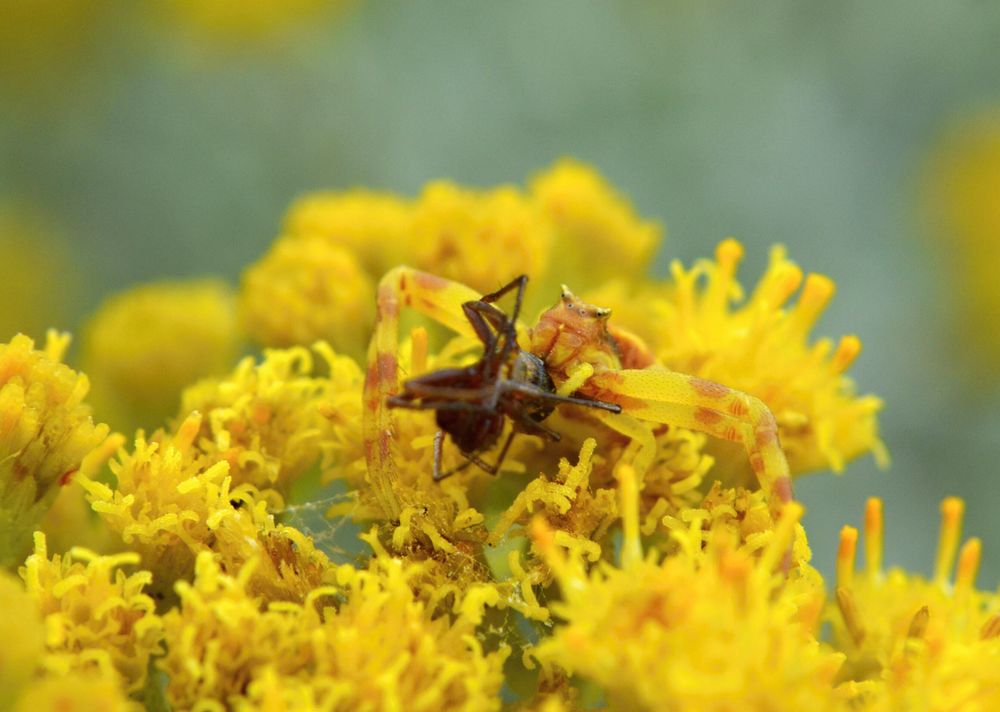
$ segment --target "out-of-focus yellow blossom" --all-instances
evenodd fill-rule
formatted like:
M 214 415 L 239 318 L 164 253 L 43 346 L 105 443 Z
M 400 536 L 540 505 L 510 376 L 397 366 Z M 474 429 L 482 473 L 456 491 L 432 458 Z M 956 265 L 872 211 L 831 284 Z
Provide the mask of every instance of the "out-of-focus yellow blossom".
M 610 283 L 590 293 L 587 300 L 613 308 L 615 324 L 633 331 L 647 342 L 659 359 L 669 368 L 727 385 L 757 397 L 767 404 L 778 420 L 781 442 L 794 475 L 824 467 L 840 472 L 849 460 L 871 451 L 881 465 L 889 460 L 878 434 L 877 415 L 883 404 L 876 396 L 856 396 L 853 382 L 844 374 L 860 352 L 861 342 L 854 336 L 844 336 L 836 345 L 826 337 L 810 343 L 810 330 L 834 294 L 834 282 L 818 274 L 804 275 L 799 267 L 787 259 L 783 247 L 774 247 L 768 269 L 747 299 L 735 277 L 744 248 L 731 238 L 718 245 L 715 261 L 704 260 L 687 270 L 677 261 L 671 265 L 671 280 L 630 286 L 623 282 Z M 724 468 L 733 469 L 745 479 L 751 478 L 745 456 L 712 439 L 706 445 L 719 461 L 713 473 L 718 477 Z M 785 305 L 801 285 L 802 289 L 794 305 Z
M 980 591 L 973 587 L 981 556 L 981 542 L 973 537 L 958 551 L 964 503 L 955 497 L 942 502 L 942 527 L 933 578 L 929 581 L 898 569 L 882 570 L 883 517 L 881 500 L 872 498 L 868 503 L 865 519 L 865 570 L 855 573 L 856 529 L 847 526 L 842 530 L 837 568 L 836 608 L 830 610 L 835 644 L 848 655 L 843 675 L 846 688 L 852 690 L 874 710 L 912 709 L 978 711 L 997 710 L 1000 700 L 1000 596 Z M 950 578 L 958 554 L 958 564 L 953 583 Z
M 70 673 L 66 675 L 45 677 L 36 681 L 22 694 L 13 708 L 13 712 L 141 712 L 144 708 L 140 703 L 128 699 L 113 679 L 97 678 L 78 673 Z
M 92 475 L 121 442 L 120 436 L 110 435 L 108 425 L 93 423 L 89 406 L 83 402 L 89 387 L 88 378 L 60 362 L 70 337 L 50 331 L 45 349 L 36 351 L 33 340 L 19 334 L 7 343 L 0 343 L 0 567 L 8 567 L 22 560 L 31 543 L 31 534 L 53 502 L 58 488 L 78 471 Z
M 4 100 L 5 108 L 9 109 L 13 103 L 11 99 L 37 98 L 39 94 L 48 99 L 58 90 L 64 90 L 68 80 L 77 75 L 89 50 L 97 44 L 98 34 L 96 30 L 102 14 L 109 4 L 106 0 L 47 0 L 43 2 L 12 2 L 4 4 L 4 20 L 0 25 L 0 86 L 11 95 Z M 77 73 L 65 71 L 70 65 L 76 69 Z M 9 338 L 10 334 L 1 334 L 0 338 Z
M 970 353 L 995 374 L 1000 374 L 1000 335 L 993 326 L 996 314 L 1000 313 L 1000 110 L 995 109 L 957 123 L 944 137 L 936 150 L 928 171 L 927 186 L 928 199 L 937 222 L 936 227 L 943 241 L 941 263 L 952 267 L 952 289 L 963 313 L 962 318 L 954 320 L 970 343 L 975 344 L 976 349 L 962 349 L 963 353 Z
M 64 322 L 66 308 L 73 297 L 74 285 L 74 272 L 69 263 L 67 245 L 43 218 L 23 207 L 0 204 L 0 340 L 6 341 L 19 332 L 39 339 L 50 328 Z M 3 34 L 9 27 L 6 16 L 0 34 L 0 48 L 4 43 Z M 60 284 L 60 289 L 54 289 L 53 284 Z
M 334 244 L 348 249 L 371 277 L 376 279 L 396 265 L 408 262 L 411 251 L 409 234 L 413 211 L 412 202 L 391 194 L 356 189 L 342 192 L 323 192 L 308 194 L 295 201 L 285 217 L 283 239 L 291 241 L 321 237 Z
M 60 487 L 52 504 L 38 528 L 45 533 L 49 551 L 66 552 L 75 547 L 80 547 L 101 553 L 113 553 L 118 543 L 91 508 L 86 498 L 85 491 L 78 477 L 72 477 L 66 485 Z
M 640 541 L 637 485 L 631 467 L 620 466 L 624 536 L 620 568 L 601 563 L 586 575 L 577 556 L 567 557 L 542 519 L 532 525 L 535 542 L 556 574 L 564 599 L 550 607 L 564 622 L 535 649 L 534 656 L 548 666 L 553 664 L 601 684 L 613 709 L 679 710 L 784 709 L 836 709 L 842 707 L 832 690 L 832 681 L 844 658 L 816 640 L 823 598 L 817 574 L 804 563 L 794 568 L 786 580 L 780 569 L 802 510 L 798 505 L 789 505 L 771 540 L 757 558 L 736 547 L 727 535 L 711 539 L 703 549 L 700 532 L 694 541 L 681 541 L 680 553 L 657 561 L 655 555 L 643 556 Z
M 309 22 L 314 22 L 329 11 L 341 9 L 349 3 L 344 0 L 214 0 L 206 3 L 199 0 L 169 0 L 162 9 L 167 11 L 178 25 L 204 40 L 231 45 L 243 45 L 254 44 L 279 37 L 295 27 L 303 27 Z
M 363 353 L 374 321 L 374 283 L 350 250 L 322 236 L 312 235 L 296 239 L 280 238 L 262 259 L 247 269 L 243 274 L 240 296 L 241 319 L 248 334 L 261 344 L 277 347 L 310 344 L 318 340 L 328 340 L 336 348 L 357 357 Z
M 139 557 L 132 553 L 101 556 L 84 549 L 72 549 L 68 555 L 48 557 L 45 537 L 41 532 L 35 534 L 35 549 L 21 570 L 28 591 L 35 599 L 43 617 L 47 650 L 41 665 L 50 674 L 62 676 L 72 671 L 80 671 L 122 682 L 129 692 L 139 691 L 145 683 L 150 657 L 160 651 L 163 624 L 154 611 L 154 600 L 143 591 L 152 581 L 151 573 L 143 571 L 128 575 L 120 567 L 138 565 Z
M 131 549 L 140 553 L 144 565 L 155 574 L 154 594 L 164 598 L 177 580 L 191 579 L 197 554 L 211 550 L 228 570 L 237 570 L 245 561 L 258 556 L 261 560 L 251 584 L 253 591 L 269 600 L 300 600 L 311 590 L 322 583 L 331 570 L 327 557 L 315 548 L 311 540 L 295 528 L 277 524 L 268 512 L 268 503 L 279 509 L 282 501 L 275 493 L 261 494 L 250 484 L 233 485 L 227 460 L 206 459 L 192 444 L 201 427 L 201 415 L 194 414 L 183 422 L 173 437 L 159 430 L 149 441 L 140 431 L 133 452 L 120 454 L 110 465 L 117 481 L 115 489 L 94 480 L 81 479 L 94 508 L 110 529 Z
M 42 621 L 36 602 L 25 589 L 21 581 L 11 574 L 0 569 L 0 641 L 4 641 L 0 648 L 0 709 L 9 710 L 21 690 L 29 685 L 44 653 L 45 637 Z
M 590 166 L 571 159 L 564 159 L 533 178 L 529 187 L 532 197 L 555 228 L 554 262 L 560 276 L 555 282 L 567 281 L 572 276 L 574 288 L 584 290 L 621 275 L 645 275 L 661 239 L 660 225 L 640 219 L 627 199 L 617 193 L 604 177 Z
M 548 269 L 554 237 L 553 229 L 537 207 L 514 186 L 499 187 L 488 191 L 473 191 L 446 181 L 437 181 L 427 185 L 415 206 L 410 235 L 415 266 L 447 278 L 458 280 L 484 293 L 492 292 L 521 274 L 542 275 Z
M 420 575 L 420 567 L 379 557 L 368 571 L 342 566 L 337 569 L 336 584 L 315 589 L 302 604 L 281 603 L 264 606 L 247 589 L 254 561 L 232 576 L 224 574 L 209 554 L 198 557 L 196 581 L 178 584 L 180 606 L 165 617 L 168 654 L 158 664 L 170 677 L 168 696 L 176 708 L 222 705 L 244 709 L 341 709 L 486 710 L 499 709 L 505 647 L 487 653 L 476 633 L 487 606 L 496 604 L 496 593 L 482 586 L 457 594 L 453 612 L 436 613 L 414 597 L 408 579 Z
M 231 289 L 223 282 L 212 278 L 146 284 L 115 295 L 108 299 L 90 319 L 84 337 L 82 363 L 93 382 L 95 411 L 120 423 L 123 429 L 139 425 L 154 426 L 175 412 L 182 389 L 196 379 L 226 372 L 235 359 L 239 344 L 235 299 Z

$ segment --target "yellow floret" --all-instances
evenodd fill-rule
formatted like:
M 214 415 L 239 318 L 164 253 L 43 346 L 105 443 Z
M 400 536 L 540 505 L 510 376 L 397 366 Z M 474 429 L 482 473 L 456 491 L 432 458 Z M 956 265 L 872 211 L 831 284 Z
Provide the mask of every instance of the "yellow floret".
M 548 270 L 553 240 L 552 227 L 538 208 L 513 186 L 500 187 L 487 191 L 472 191 L 446 181 L 436 181 L 426 186 L 415 207 L 410 235 L 413 245 L 415 266 L 446 278 L 456 279 L 484 293 L 492 292 L 521 274 L 538 277 Z
M 294 27 L 317 21 L 324 13 L 347 4 L 346 0 L 237 0 L 217 0 L 207 3 L 196 0 L 171 0 L 158 9 L 168 12 L 167 19 L 204 41 L 225 45 L 246 45 L 277 39 Z
M 414 597 L 409 582 L 421 569 L 392 559 L 378 559 L 367 572 L 344 566 L 337 568 L 336 584 L 313 591 L 303 605 L 286 603 L 264 606 L 246 590 L 253 562 L 234 576 L 224 575 L 211 556 L 200 555 L 194 584 L 179 583 L 180 606 L 165 617 L 168 654 L 158 665 L 169 675 L 168 697 L 177 708 L 228 704 L 246 710 L 304 708 L 342 709 L 497 710 L 506 648 L 486 653 L 477 635 L 485 606 L 491 603 L 470 591 L 459 597 L 452 612 L 436 613 Z
M 829 610 L 836 646 L 848 655 L 844 671 L 845 686 L 874 710 L 905 709 L 983 711 L 997 709 L 1000 704 L 1000 595 L 975 589 L 974 583 L 981 556 L 981 542 L 973 537 L 958 551 L 964 503 L 955 497 L 943 501 L 941 536 L 932 580 L 896 569 L 882 570 L 883 517 L 881 500 L 869 499 L 865 520 L 866 565 L 863 572 L 855 572 L 856 528 L 843 527 L 838 558 L 836 607 Z M 953 583 L 951 579 L 957 553 L 958 562 Z
M 289 210 L 284 223 L 285 239 L 294 241 L 320 237 L 351 252 L 368 274 L 376 279 L 396 265 L 409 262 L 411 251 L 409 235 L 413 209 L 412 202 L 388 193 L 380 193 L 357 189 L 341 192 L 327 192 L 308 194 L 295 201 Z
M 937 223 L 935 227 L 942 244 L 939 251 L 941 262 L 954 267 L 950 289 L 956 296 L 964 317 L 954 319 L 963 335 L 976 348 L 962 348 L 960 352 L 974 357 L 981 365 L 995 374 L 1000 374 L 1000 336 L 994 325 L 996 314 L 1000 313 L 1000 184 L 1000 111 L 994 109 L 956 124 L 947 134 L 937 148 L 926 179 L 928 200 Z
M 661 229 L 656 223 L 640 220 L 628 200 L 622 196 L 592 167 L 571 159 L 564 159 L 533 178 L 530 188 L 532 197 L 555 227 L 556 242 L 553 250 L 559 273 L 558 283 L 572 278 L 574 286 L 582 290 L 623 275 L 644 276 L 661 240 Z
M 45 647 L 45 632 L 36 602 L 25 589 L 21 581 L 5 571 L 0 570 L 0 641 L 4 641 L 0 647 L 0 709 L 10 709 L 22 689 L 29 685 L 36 670 L 41 662 Z
M 360 420 L 362 373 L 356 363 L 349 358 L 335 354 L 327 344 L 320 342 L 309 349 L 301 347 L 267 351 L 259 364 L 251 356 L 242 360 L 226 378 L 205 380 L 186 389 L 182 395 L 181 414 L 200 412 L 203 416 L 195 447 L 210 459 L 227 461 L 233 485 L 248 483 L 260 489 L 273 488 L 286 495 L 296 479 L 320 460 L 321 451 L 327 452 L 327 467 L 332 467 L 339 461 L 338 446 L 342 444 L 341 429 Z
M 109 413 L 130 428 L 137 425 L 154 426 L 175 411 L 182 388 L 199 378 L 223 372 L 228 369 L 235 358 L 239 344 L 234 296 L 227 285 L 217 280 L 203 279 L 146 284 L 110 297 L 91 318 L 86 331 L 82 358 L 85 369 L 93 381 L 95 407 L 99 413 Z
M 59 362 L 69 337 L 50 332 L 46 350 L 35 350 L 33 341 L 24 335 L 15 336 L 9 343 L 0 343 L 0 567 L 9 566 L 21 560 L 30 546 L 31 535 L 54 500 L 59 485 L 65 482 L 80 469 L 92 474 L 121 442 L 119 436 L 109 436 L 109 426 L 93 424 L 90 407 L 83 402 L 89 387 L 88 378 Z
M 49 328 L 62 323 L 74 290 L 74 272 L 70 265 L 67 245 L 44 220 L 31 211 L 20 207 L 0 204 L 0 263 L 3 267 L 2 301 L 0 301 L 0 341 L 4 341 L 21 332 L 36 338 L 42 337 Z M 10 27 L 11 18 L 5 16 L 4 28 L 0 29 L 0 47 L 5 42 L 3 35 Z
M 18 101 L 59 98 L 81 76 L 83 64 L 92 52 L 104 10 L 108 7 L 104 0 L 59 0 L 59 2 L 29 2 L 5 3 L 3 20 L 0 24 L 0 89 L 9 93 L 3 100 L 7 112 L 13 111 Z M 54 107 L 49 101 L 42 101 L 37 106 L 51 117 Z M 0 334 L 0 339 L 8 339 L 11 334 Z M 67 71 L 67 67 L 73 67 L 75 71 Z
M 33 596 L 44 619 L 47 651 L 42 662 L 47 673 L 62 676 L 75 670 L 121 682 L 129 691 L 135 692 L 144 686 L 150 657 L 160 651 L 162 624 L 155 612 L 155 602 L 144 590 L 153 580 L 148 570 L 126 575 L 119 567 L 139 564 L 139 557 L 134 553 L 100 556 L 84 549 L 73 549 L 65 556 L 56 555 L 49 559 L 44 535 L 36 532 L 34 554 L 28 557 L 21 571 L 29 593 Z
M 564 622 L 536 649 L 535 658 L 601 684 L 611 708 L 626 710 L 838 709 L 841 705 L 832 692 L 832 681 L 843 659 L 816 639 L 823 595 L 816 573 L 803 564 L 794 569 L 787 581 L 780 572 L 781 562 L 792 539 L 802 508 L 790 504 L 769 543 L 757 558 L 734 546 L 728 537 L 718 536 L 702 548 L 699 538 L 682 546 L 679 554 L 657 561 L 655 556 L 643 557 L 639 539 L 638 494 L 632 468 L 620 466 L 625 532 L 620 567 L 601 564 L 587 576 L 576 557 L 566 557 L 541 519 L 532 527 L 536 543 L 555 572 L 564 598 L 550 607 Z
M 744 250 L 737 241 L 730 239 L 718 245 L 715 261 L 703 260 L 689 270 L 674 261 L 670 281 L 629 286 L 622 282 L 609 284 L 589 295 L 593 302 L 613 308 L 615 323 L 639 334 L 650 346 L 658 358 L 669 368 L 723 384 L 760 398 L 773 412 L 778 422 L 781 442 L 794 475 L 824 467 L 840 472 L 849 460 L 871 451 L 881 465 L 887 462 L 888 456 L 878 434 L 877 414 L 883 405 L 879 397 L 856 395 L 853 382 L 844 374 L 860 352 L 861 345 L 856 336 L 844 336 L 836 345 L 827 337 L 811 342 L 809 331 L 834 294 L 834 283 L 824 276 L 812 274 L 805 276 L 779 246 L 772 251 L 770 265 L 750 296 L 746 299 L 735 275 Z M 716 441 L 708 441 L 708 449 L 717 456 L 716 477 L 728 469 L 752 482 L 744 456 Z M 801 285 L 801 291 L 794 305 L 786 305 Z
M 148 441 L 141 432 L 136 439 L 133 453 L 123 453 L 110 465 L 116 479 L 116 489 L 92 480 L 81 479 L 95 511 L 129 548 L 140 553 L 145 566 L 155 574 L 155 593 L 167 597 L 175 581 L 192 577 L 195 557 L 203 551 L 213 551 L 229 570 L 235 570 L 250 558 L 260 557 L 262 561 L 251 583 L 255 592 L 270 600 L 300 600 L 314 587 L 321 584 L 331 571 L 329 561 L 301 532 L 275 522 L 268 505 L 281 509 L 281 498 L 275 493 L 260 493 L 250 484 L 233 485 L 227 461 L 207 458 L 191 445 L 200 428 L 201 417 L 195 413 L 183 422 L 173 438 L 160 431 Z
M 363 353 L 374 319 L 374 282 L 362 268 L 351 251 L 321 236 L 311 235 L 300 238 L 279 238 L 265 257 L 244 271 L 240 294 L 241 317 L 246 331 L 258 342 L 266 346 L 281 347 L 310 344 L 318 340 L 327 340 L 339 350 L 356 356 Z
M 128 699 L 113 679 L 97 678 L 78 673 L 70 673 L 66 675 L 46 677 L 36 681 L 21 695 L 12 712 L 141 712 L 146 708 L 139 703 Z

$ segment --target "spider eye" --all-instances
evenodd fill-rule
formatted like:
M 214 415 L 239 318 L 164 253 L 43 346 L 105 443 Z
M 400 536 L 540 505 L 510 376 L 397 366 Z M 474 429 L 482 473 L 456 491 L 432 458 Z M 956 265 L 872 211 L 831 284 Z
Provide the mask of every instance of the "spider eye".
M 567 309 L 572 310 L 573 308 L 573 304 L 571 303 L 567 303 L 566 305 Z

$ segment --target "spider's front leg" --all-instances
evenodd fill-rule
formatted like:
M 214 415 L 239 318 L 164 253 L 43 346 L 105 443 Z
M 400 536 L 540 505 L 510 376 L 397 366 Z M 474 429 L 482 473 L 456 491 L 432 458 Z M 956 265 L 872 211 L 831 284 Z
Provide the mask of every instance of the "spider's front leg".
M 401 510 L 395 487 L 397 473 L 391 447 L 395 421 L 386 400 L 399 393 L 399 319 L 402 306 L 411 307 L 462 335 L 476 336 L 473 327 L 463 310 L 462 304 L 481 299 L 479 293 L 462 284 L 404 266 L 393 268 L 382 278 L 377 289 L 375 330 L 369 346 L 363 396 L 363 420 L 362 427 L 369 482 L 387 519 L 396 520 Z
M 602 417 L 609 426 L 633 438 L 639 437 L 640 452 L 636 454 L 637 465 L 646 464 L 653 454 L 641 452 L 649 445 L 642 441 L 641 426 L 636 420 L 649 421 L 686 428 L 743 444 L 754 472 L 763 491 L 767 494 L 772 513 L 777 514 L 783 505 L 793 500 L 792 487 L 788 465 L 779 441 L 776 421 L 768 407 L 757 398 L 717 383 L 654 366 L 643 369 L 607 370 L 593 374 L 582 391 L 589 396 L 619 404 L 627 418 Z

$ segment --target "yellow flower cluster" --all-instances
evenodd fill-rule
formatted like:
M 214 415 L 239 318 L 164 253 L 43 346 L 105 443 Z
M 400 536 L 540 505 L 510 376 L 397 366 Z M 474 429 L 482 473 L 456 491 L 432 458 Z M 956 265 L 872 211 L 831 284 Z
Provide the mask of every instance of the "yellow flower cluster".
M 224 574 L 210 555 L 202 554 L 198 559 L 194 584 L 179 583 L 180 605 L 164 617 L 168 654 L 159 664 L 169 675 L 168 697 L 176 709 L 329 709 L 498 710 L 503 663 L 509 651 L 503 646 L 487 653 L 477 634 L 486 606 L 496 604 L 495 592 L 471 589 L 455 600 L 454 611 L 436 612 L 414 597 L 409 579 L 420 574 L 420 567 L 389 559 L 376 559 L 368 571 L 346 566 L 337 568 L 335 583 L 314 589 L 303 602 L 263 605 L 247 590 L 255 562 L 249 562 L 234 576 Z
M 1000 308 L 1000 274 L 1000 201 L 997 197 L 1000 186 L 1000 111 L 995 108 L 956 123 L 947 133 L 936 148 L 927 172 L 927 195 L 937 232 L 943 243 L 941 249 L 946 258 L 941 262 L 954 267 L 951 288 L 965 317 L 954 320 L 974 349 L 961 349 L 962 354 L 972 354 L 981 365 L 994 374 L 1000 373 L 1000 337 L 991 325 Z
M 0 262 L 4 267 L 3 300 L 0 304 L 0 340 L 6 340 L 20 332 L 36 338 L 43 336 L 49 327 L 62 322 L 66 308 L 73 298 L 73 280 L 66 243 L 46 220 L 31 209 L 21 205 L 0 203 Z M 6 17 L 0 32 L 0 45 L 5 44 L 4 34 L 11 29 L 12 18 Z M 58 290 L 52 289 L 52 285 L 58 283 L 63 287 Z
M 296 26 L 316 19 L 332 9 L 340 9 L 348 3 L 343 0 L 223 0 L 207 3 L 196 0 L 170 0 L 159 7 L 154 7 L 155 13 L 163 13 L 173 24 L 206 42 L 235 46 L 261 43 L 275 38 Z
M 657 224 L 639 219 L 630 206 L 593 168 L 565 159 L 534 178 L 528 191 L 509 185 L 489 190 L 472 190 L 447 181 L 431 182 L 416 200 L 359 190 L 308 195 L 294 204 L 286 218 L 283 233 L 266 256 L 244 273 L 241 300 L 245 328 L 258 342 L 270 346 L 307 345 L 320 338 L 330 341 L 338 350 L 353 355 L 363 354 L 374 316 L 374 282 L 395 265 L 405 263 L 465 283 L 482 292 L 489 292 L 523 273 L 545 287 L 532 295 L 527 313 L 533 313 L 555 292 L 563 276 L 572 274 L 578 286 L 587 287 L 602 281 L 611 273 L 605 254 L 612 245 L 616 255 L 614 273 L 642 273 L 647 269 L 661 237 Z
M 747 298 L 735 275 L 744 250 L 738 242 L 729 238 L 717 247 L 714 261 L 704 260 L 687 269 L 678 262 L 671 264 L 671 279 L 660 282 L 613 281 L 587 294 L 590 301 L 611 307 L 616 321 L 642 337 L 668 368 L 731 386 L 759 398 L 770 407 L 778 422 L 780 435 L 793 475 L 825 467 L 841 472 L 847 461 L 871 451 L 882 466 L 888 463 L 888 455 L 878 435 L 877 415 L 883 404 L 876 396 L 856 396 L 853 382 L 844 374 L 861 351 L 859 338 L 846 335 L 835 344 L 826 338 L 810 343 L 810 330 L 835 293 L 832 280 L 816 273 L 803 276 L 802 270 L 787 258 L 783 247 L 774 247 L 766 273 Z M 730 469 L 730 478 L 750 482 L 750 473 L 745 461 L 712 443 L 710 449 L 722 467 L 715 470 Z M 785 305 L 801 287 L 798 298 L 790 308 Z
M 60 362 L 70 337 L 50 331 L 45 349 L 36 351 L 33 340 L 19 334 L 9 342 L 0 344 L 0 567 L 8 567 L 21 560 L 31 542 L 31 535 L 54 500 L 59 486 L 66 483 L 78 472 L 93 473 L 120 443 L 120 436 L 109 436 L 109 426 L 93 423 L 89 406 L 83 402 L 89 387 L 88 379 Z
M 103 14 L 109 4 L 106 0 L 60 0 L 60 2 L 14 3 L 5 8 L 4 22 L 0 24 L 0 89 L 9 94 L 4 100 L 6 108 L 10 111 L 14 99 L 51 99 L 53 90 L 65 91 L 67 79 L 73 73 L 65 71 L 68 66 L 79 67 L 86 58 Z M 8 338 L 10 334 L 0 334 L 0 338 Z
M 858 532 L 852 527 L 844 527 L 841 534 L 835 608 L 829 611 L 836 645 L 848 655 L 842 675 L 848 681 L 847 686 L 866 706 L 876 710 L 929 709 L 993 710 L 1000 704 L 1000 596 L 973 588 L 981 554 L 981 542 L 973 537 L 958 551 L 964 502 L 954 497 L 942 502 L 942 527 L 933 578 L 929 581 L 898 569 L 882 570 L 883 517 L 881 500 L 870 499 L 865 516 L 865 570 L 856 574 L 854 563 Z M 958 561 L 954 581 L 949 581 L 958 552 Z
M 45 635 L 40 613 L 34 600 L 25 590 L 20 580 L 0 569 L 0 637 L 5 643 L 0 648 L 0 709 L 10 709 L 25 688 L 30 686 L 36 669 L 40 662 L 45 649 Z
M 657 710 L 802 709 L 838 709 L 832 683 L 844 657 L 816 640 L 824 594 L 817 573 L 802 562 L 786 579 L 779 571 L 802 509 L 791 506 L 758 558 L 736 547 L 724 528 L 716 529 L 704 549 L 698 533 L 694 542 L 675 532 L 682 544 L 679 554 L 659 560 L 654 551 L 644 558 L 639 539 L 638 489 L 630 467 L 618 469 L 621 480 L 624 537 L 620 567 L 603 564 L 586 573 L 578 557 L 564 555 L 548 526 L 540 519 L 533 524 L 535 542 L 556 574 L 564 599 L 551 607 L 562 623 L 532 654 L 544 664 L 554 664 L 600 683 L 612 708 Z
M 96 676 L 109 678 L 121 684 L 129 691 L 140 691 L 145 683 L 150 658 L 161 650 L 162 625 L 152 598 L 142 590 L 152 582 L 152 575 L 145 570 L 127 576 L 122 570 L 122 566 L 139 564 L 139 557 L 132 553 L 100 556 L 83 549 L 73 549 L 68 555 L 49 558 L 44 535 L 37 533 L 35 539 L 35 551 L 26 561 L 22 573 L 28 592 L 34 597 L 43 618 L 47 651 L 41 665 L 49 675 L 62 676 L 72 671 L 92 671 Z
M 227 460 L 204 457 L 192 444 L 201 428 L 201 415 L 194 414 L 184 421 L 173 436 L 159 430 L 149 441 L 139 432 L 133 453 L 123 452 L 110 464 L 116 480 L 116 489 L 94 480 L 82 480 L 94 508 L 108 527 L 131 549 L 139 553 L 145 566 L 155 574 L 155 595 L 167 599 L 175 582 L 192 577 L 195 559 L 200 552 L 213 551 L 229 570 L 237 570 L 245 561 L 259 556 L 263 559 L 251 583 L 254 591 L 270 600 L 300 600 L 323 581 L 331 568 L 326 556 L 315 548 L 307 537 L 294 528 L 278 524 L 268 512 L 268 497 L 249 484 L 234 485 Z M 280 509 L 281 499 L 274 494 L 274 507 Z
M 270 346 L 283 347 L 326 339 L 336 347 L 359 356 L 374 316 L 373 285 L 371 277 L 361 269 L 353 255 L 346 249 L 320 236 L 312 235 L 303 238 L 278 240 L 264 258 L 244 273 L 241 306 L 245 326 L 250 336 L 259 342 Z
M 239 343 L 234 295 L 226 284 L 213 278 L 146 284 L 115 295 L 105 301 L 85 328 L 82 363 L 94 386 L 94 400 L 96 411 L 120 427 L 154 426 L 175 411 L 181 390 L 198 378 L 224 373 L 236 357 Z
M 326 343 L 318 342 L 311 350 L 302 347 L 268 350 L 259 364 L 251 356 L 241 360 L 232 373 L 224 378 L 204 380 L 186 389 L 182 394 L 180 414 L 202 413 L 201 427 L 194 443 L 195 448 L 208 460 L 225 460 L 229 465 L 228 473 L 235 485 L 248 483 L 260 489 L 274 489 L 285 495 L 296 480 L 320 459 L 321 452 L 327 453 L 328 467 L 337 462 L 344 445 L 341 430 L 360 419 L 361 370 L 353 359 L 336 354 Z
M 134 712 L 142 707 L 128 698 L 127 690 L 138 692 L 144 686 L 151 657 L 161 651 L 162 626 L 151 598 L 142 592 L 151 574 L 141 571 L 127 576 L 119 567 L 139 562 L 134 553 L 102 557 L 82 549 L 49 559 L 44 535 L 38 533 L 35 538 L 35 551 L 20 570 L 24 583 L 0 570 L 0 634 L 5 642 L 0 655 L 0 708 L 26 712 L 40 710 Z
M 46 523 L 71 545 L 63 555 L 41 533 L 21 572 L 27 586 L 0 575 L 0 637 L 15 642 L 0 653 L 0 706 L 72 710 L 83 694 L 108 710 L 171 705 L 175 710 L 404 709 L 424 710 L 573 709 L 602 706 L 620 710 L 991 709 L 997 705 L 1000 599 L 973 587 L 981 544 L 973 538 L 957 555 L 961 502 L 948 500 L 934 580 L 881 569 L 881 508 L 868 505 L 866 572 L 853 571 L 857 532 L 845 528 L 836 585 L 829 590 L 812 565 L 800 506 L 788 497 L 782 450 L 796 472 L 843 466 L 864 452 L 886 457 L 877 433 L 878 398 L 857 395 L 846 371 L 861 349 L 857 338 L 812 339 L 813 324 L 834 293 L 830 279 L 804 273 L 777 248 L 761 281 L 745 298 L 736 275 L 743 249 L 732 239 L 690 269 L 674 263 L 667 279 L 644 276 L 661 233 L 591 168 L 564 160 L 520 187 L 475 190 L 436 181 L 413 200 L 363 191 L 307 196 L 294 205 L 273 250 L 245 273 L 237 307 L 225 287 L 183 287 L 143 319 L 141 289 L 95 320 L 87 357 L 97 375 L 136 397 L 136 419 L 164 426 L 136 433 L 129 448 L 91 421 L 82 400 L 87 380 L 59 362 L 67 341 L 54 335 L 42 352 L 21 335 L 0 350 L 0 523 L 26 544 L 59 482 L 74 470 L 103 534 L 131 553 L 100 556 L 78 546 L 90 526 L 69 512 Z M 532 281 L 516 331 L 521 348 L 532 347 L 559 395 L 581 394 L 592 383 L 624 413 L 506 399 L 504 418 L 489 421 L 482 341 L 469 327 L 461 305 L 523 271 Z M 599 374 L 592 362 L 557 375 L 554 352 L 535 347 L 537 306 L 557 301 L 560 281 L 587 290 L 588 301 L 575 312 L 608 326 L 581 346 L 616 364 Z M 456 386 L 438 393 L 455 411 L 400 407 L 399 383 L 445 369 Z M 276 347 L 235 363 L 236 313 L 253 338 Z M 461 453 L 449 424 L 484 431 L 485 452 Z M 322 548 L 349 525 L 364 524 L 359 543 Z M 512 427 L 520 429 L 501 463 L 502 476 L 487 475 Z M 636 375 L 659 387 L 655 401 L 627 389 Z M 325 511 L 331 523 L 292 525 L 288 515 Z M 184 369 L 158 372 L 157 358 L 174 354 Z M 771 484 L 746 476 L 778 464 Z M 503 320 L 480 306 L 488 332 Z M 375 283 L 400 260 L 426 271 L 397 270 Z M 217 335 L 187 324 L 193 312 Z M 565 289 L 559 310 L 580 302 Z M 116 449 L 107 478 L 97 470 Z M 360 356 L 375 326 L 369 359 Z

